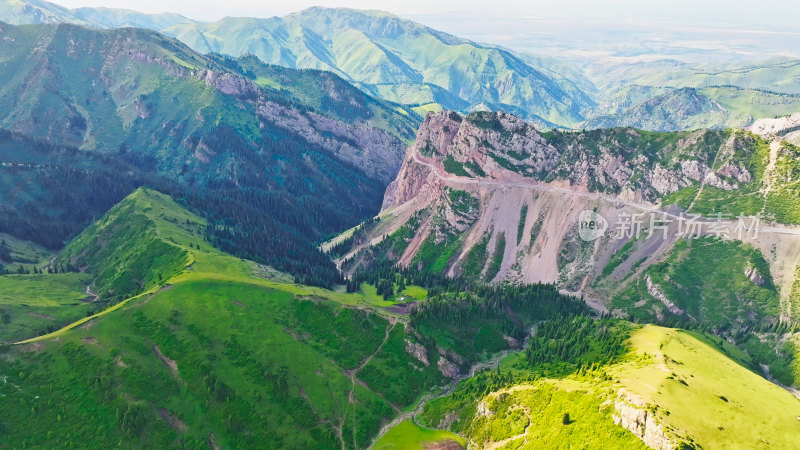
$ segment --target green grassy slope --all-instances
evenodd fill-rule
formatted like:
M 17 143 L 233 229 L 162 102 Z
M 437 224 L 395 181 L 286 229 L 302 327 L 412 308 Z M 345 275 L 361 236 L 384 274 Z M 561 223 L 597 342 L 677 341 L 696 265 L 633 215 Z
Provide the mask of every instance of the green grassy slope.
M 31 272 L 35 269 L 40 269 L 47 265 L 51 259 L 55 256 L 51 251 L 35 243 L 17 238 L 11 235 L 4 233 L 0 233 L 0 265 L 2 265 L 0 272 L 15 273 L 22 269 L 27 272 Z
M 274 65 L 265 64 L 252 54 L 246 54 L 241 57 L 229 60 L 219 59 L 224 64 L 234 64 L 259 85 L 267 88 L 290 93 L 292 97 L 315 112 L 334 119 L 357 125 L 370 125 L 389 132 L 406 141 L 413 138 L 424 113 L 419 114 L 410 108 L 381 101 L 371 97 L 334 73 L 317 70 L 296 70 Z
M 158 224 L 171 223 L 174 227 L 186 229 L 189 233 L 200 233 L 205 226 L 205 221 L 195 215 L 185 212 L 170 200 L 154 191 L 139 189 L 126 198 L 124 202 L 111 209 L 104 217 L 91 225 L 82 233 L 71 241 L 62 252 L 57 262 L 69 264 L 94 274 L 93 291 L 104 298 L 124 299 L 164 282 L 182 271 L 190 261 L 188 252 L 178 245 L 177 237 L 181 232 Z
M 618 377 L 622 385 L 650 403 L 659 405 L 656 415 L 659 420 L 690 436 L 704 448 L 716 448 L 727 446 L 746 448 L 793 448 L 800 438 L 796 418 L 800 413 L 800 401 L 788 392 L 766 381 L 761 377 L 730 359 L 710 345 L 682 331 L 652 326 L 647 326 L 632 335 L 631 342 L 637 356 L 643 361 L 620 367 L 618 371 L 608 370 L 612 377 Z
M 338 447 L 343 440 L 349 446 L 365 447 L 381 422 L 395 414 L 392 406 L 377 393 L 352 380 L 348 371 L 355 371 L 371 355 L 414 364 L 403 347 L 377 351 L 390 330 L 403 331 L 386 318 L 342 305 L 359 303 L 361 296 L 274 282 L 258 277 L 258 266 L 213 250 L 197 233 L 198 218 L 181 209 L 165 195 L 140 189 L 69 245 L 67 251 L 85 257 L 90 267 L 100 267 L 100 281 L 113 268 L 110 284 L 141 274 L 163 273 L 161 282 L 144 277 L 143 293 L 55 335 L 60 339 L 41 338 L 21 347 L 3 350 L 2 374 L 14 372 L 3 386 L 3 401 L 27 406 L 13 409 L 1 419 L 6 442 L 23 445 L 156 446 L 202 446 L 212 441 L 222 446 Z M 131 260 L 138 250 L 175 252 L 172 247 L 194 264 L 177 276 L 155 258 Z M 393 392 L 406 392 L 400 379 L 392 385 Z M 39 433 L 45 423 L 55 424 L 50 434 Z M 144 219 L 151 221 L 144 230 L 137 228 Z M 103 253 L 118 244 L 120 251 Z M 84 251 L 104 246 L 95 254 Z
M 529 367 L 521 353 L 511 355 L 502 362 L 498 371 L 484 372 L 462 383 L 453 393 L 430 402 L 419 418 L 424 425 L 445 427 L 460 433 L 479 446 L 499 445 L 503 448 L 646 448 L 634 434 L 616 425 L 613 418 L 624 408 L 644 411 L 653 416 L 665 439 L 699 448 L 793 448 L 800 432 L 795 421 L 800 409 L 800 401 L 790 393 L 769 382 L 724 354 L 731 347 L 683 331 L 649 325 L 632 330 L 626 353 L 612 362 L 585 366 L 556 377 L 538 378 L 538 366 Z
M 137 295 L 65 328 L 12 347 L 0 347 L 0 401 L 7 406 L 0 421 L 4 441 L 13 447 L 33 446 L 198 447 L 367 447 L 382 425 L 445 382 L 440 367 L 467 365 L 509 348 L 508 339 L 521 340 L 535 320 L 557 321 L 564 313 L 582 314 L 582 305 L 559 296 L 551 286 L 480 288 L 467 295 L 438 289 L 410 319 L 379 306 L 369 292 L 345 293 L 287 283 L 270 275 L 273 271 L 214 249 L 200 235 L 202 221 L 156 191 L 138 190 L 68 246 L 68 255 L 81 255 L 103 275 L 111 267 L 123 269 L 140 243 L 122 242 L 124 236 L 144 244 L 158 242 L 182 252 L 187 269 L 144 284 Z M 517 353 L 502 363 L 499 372 L 485 372 L 460 384 L 451 394 L 427 404 L 421 417 L 424 426 L 439 426 L 447 416 L 452 429 L 473 442 L 568 448 L 581 441 L 635 449 L 641 442 L 613 422 L 615 396 L 621 387 L 653 404 L 659 421 L 670 426 L 668 435 L 705 446 L 728 438 L 745 446 L 763 438 L 774 448 L 783 448 L 795 431 L 773 434 L 800 413 L 796 398 L 717 352 L 717 340 L 699 340 L 684 332 L 649 326 L 633 332 L 629 351 L 619 351 L 623 328 L 576 318 L 568 328 L 540 325 L 537 333 L 554 341 L 532 340 L 530 344 L 555 356 L 542 359 L 544 352 Z M 406 432 L 389 431 L 378 443 L 386 448 L 459 438 L 415 428 Z M 4 276 L 0 282 L 13 283 L 21 298 L 36 298 L 66 321 L 70 304 L 55 302 L 40 289 L 24 291 L 16 276 Z M 59 274 L 66 282 L 59 292 L 47 279 L 29 280 L 53 288 L 53 297 L 77 290 L 71 282 L 87 283 L 86 274 Z M 138 273 L 159 273 L 160 260 L 136 261 Z M 689 419 L 690 411 L 704 411 L 704 421 Z M 722 367 L 727 374 L 720 378 L 712 367 Z M 732 423 L 750 420 L 748 427 L 734 427 Z M 131 234 L 143 222 L 147 231 Z M 754 363 L 739 352 L 743 365 Z M 103 253 L 116 244 L 121 251 Z
M 376 450 L 401 450 L 422 449 L 437 445 L 450 445 L 454 442 L 464 447 L 466 440 L 455 434 L 447 431 L 439 430 L 432 430 L 423 428 L 411 421 L 405 421 L 394 427 L 393 427 L 371 447 Z
M 690 241 L 682 240 L 677 243 L 666 260 L 650 267 L 643 273 L 638 283 L 632 283 L 626 292 L 615 299 L 614 306 L 622 308 L 641 318 L 652 317 L 657 313 L 670 314 L 662 303 L 648 294 L 645 279 L 647 275 L 668 299 L 673 299 L 677 306 L 708 327 L 721 330 L 731 327 L 737 329 L 777 321 L 779 310 L 779 294 L 770 276 L 768 265 L 760 251 L 744 243 L 704 238 Z M 763 279 L 758 285 L 747 277 L 748 268 L 753 268 Z M 646 300 L 636 306 L 624 302 Z
M 12 342 L 51 332 L 90 313 L 94 306 L 86 302 L 91 297 L 84 291 L 92 278 L 88 274 L 68 273 L 57 274 L 0 275 L 0 342 Z
M 800 372 L 796 370 L 797 349 L 790 337 L 797 331 L 792 323 L 779 321 L 781 302 L 779 292 L 771 277 L 768 264 L 761 252 L 746 244 L 709 238 L 688 241 L 678 241 L 665 260 L 644 270 L 639 278 L 629 280 L 625 286 L 612 296 L 611 307 L 627 313 L 638 321 L 657 321 L 710 330 L 736 344 L 751 356 L 751 369 L 760 371 L 762 363 L 774 378 L 786 385 L 796 385 L 800 380 Z M 671 312 L 653 292 L 658 292 L 681 310 L 677 313 Z M 646 284 L 649 277 L 652 288 Z
M 636 83 L 657 86 L 665 86 L 680 87 L 684 86 L 701 87 L 728 85 L 739 86 L 743 88 L 766 89 L 776 92 L 784 92 L 792 94 L 800 94 L 800 86 L 797 82 L 797 76 L 800 71 L 800 61 L 793 59 L 779 59 L 757 64 L 741 64 L 737 66 L 717 68 L 698 68 L 686 67 L 671 71 L 668 75 L 662 70 L 651 73 L 646 70 L 641 73 Z
M 800 148 L 784 141 L 777 144 L 774 166 L 770 167 L 771 150 L 770 146 L 774 144 L 752 135 L 744 139 L 751 140 L 752 144 L 745 147 L 737 148 L 729 160 L 746 168 L 752 175 L 751 181 L 741 184 L 737 189 L 725 190 L 712 186 L 705 186 L 700 190 L 700 182 L 695 182 L 669 195 L 663 197 L 662 204 L 666 205 L 675 204 L 690 212 L 713 217 L 717 213 L 727 214 L 732 217 L 736 217 L 740 214 L 751 215 L 762 214 L 764 219 L 786 224 L 800 224 L 800 198 L 796 194 L 798 182 L 794 176 L 798 169 L 797 159 L 800 154 Z

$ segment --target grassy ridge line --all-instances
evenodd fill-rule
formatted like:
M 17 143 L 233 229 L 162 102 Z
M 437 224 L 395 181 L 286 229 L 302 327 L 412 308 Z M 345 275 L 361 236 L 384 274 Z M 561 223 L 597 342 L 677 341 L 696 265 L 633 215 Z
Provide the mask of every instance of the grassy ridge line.
M 147 296 L 151 297 L 168 285 L 173 284 L 171 281 L 184 273 L 181 273 L 161 285 L 157 285 L 142 293 L 126 299 L 105 309 L 100 312 L 76 321 L 56 331 L 40 336 L 14 343 L 16 345 L 25 344 L 49 339 L 60 336 L 72 329 L 82 325 L 96 318 L 101 317 L 111 312 L 118 310 L 133 300 Z M 189 261 L 185 264 L 187 268 L 194 264 L 194 259 L 190 251 L 189 256 Z
M 538 377 L 527 363 L 523 352 L 513 353 L 503 360 L 498 369 L 480 373 L 462 383 L 454 392 L 428 403 L 419 418 L 425 426 L 438 427 L 447 416 L 443 426 L 483 446 L 508 445 L 512 448 L 525 448 L 546 441 L 548 448 L 645 448 L 636 437 L 613 423 L 612 416 L 621 414 L 617 409 L 631 407 L 651 415 L 668 440 L 697 445 L 689 448 L 765 448 L 794 449 L 800 438 L 796 417 L 800 417 L 800 401 L 790 393 L 760 376 L 747 366 L 746 356 L 722 341 L 677 329 L 646 325 L 633 331 L 629 339 L 630 349 L 620 360 L 609 364 L 594 365 L 563 375 Z M 720 350 L 733 352 L 731 357 Z
M 647 325 L 633 334 L 631 340 L 636 359 L 608 372 L 613 376 L 618 376 L 623 386 L 644 398 L 649 403 L 657 405 L 656 416 L 660 422 L 686 432 L 705 448 L 796 448 L 795 444 L 800 440 L 800 430 L 796 417 L 800 417 L 800 401 L 787 391 L 768 381 L 737 361 L 726 356 L 707 342 L 681 330 Z
M 81 254 L 81 245 L 88 246 L 97 245 L 97 241 L 105 237 L 102 233 L 106 230 L 118 231 L 119 221 L 133 215 L 144 217 L 149 220 L 156 238 L 160 243 L 180 250 L 186 255 L 182 271 L 164 281 L 155 284 L 141 293 L 129 297 L 95 314 L 76 321 L 51 333 L 18 342 L 15 344 L 22 344 L 44 340 L 62 335 L 68 331 L 123 307 L 131 301 L 148 295 L 152 296 L 186 272 L 187 268 L 195 264 L 196 258 L 191 248 L 176 243 L 176 237 L 187 239 L 187 232 L 168 222 L 165 218 L 170 217 L 177 221 L 179 217 L 185 220 L 192 219 L 198 223 L 204 223 L 203 219 L 187 212 L 180 214 L 183 210 L 168 197 L 162 194 L 152 190 L 141 188 L 135 191 L 92 226 L 70 243 L 65 251 L 75 254 Z M 154 216 L 147 214 L 155 209 L 159 211 L 168 211 L 170 215 Z M 100 267 L 95 267 L 96 274 L 100 274 L 106 268 Z M 101 258 L 98 262 L 108 262 Z
M 370 300 L 368 295 L 363 293 L 347 294 L 316 287 L 276 282 L 265 279 L 258 279 L 250 278 L 246 275 L 237 276 L 209 272 L 200 274 L 188 271 L 184 271 L 170 279 L 161 285 L 155 286 L 147 291 L 124 300 L 94 315 L 80 319 L 54 332 L 15 343 L 15 345 L 23 344 L 45 340 L 60 336 L 68 331 L 99 317 L 122 308 L 132 301 L 146 297 L 151 297 L 169 285 L 174 285 L 189 281 L 228 281 L 233 283 L 264 287 L 280 290 L 296 295 L 323 296 L 346 306 L 365 306 L 373 308 L 375 303 Z M 386 310 L 375 310 L 378 314 L 389 317 L 397 317 L 398 315 Z M 363 301 L 353 301 L 353 297 L 359 296 L 363 297 Z M 193 265 L 193 261 L 186 265 L 187 268 Z
M 154 295 L 163 287 L 159 286 L 136 296 L 129 298 L 109 307 L 103 311 L 76 321 L 54 332 L 14 343 L 14 345 L 21 345 L 54 338 L 63 335 L 68 331 L 84 324 L 91 320 L 105 315 L 121 308 L 131 301 L 149 294 Z
M 315 287 L 277 282 L 265 279 L 252 278 L 252 274 L 256 268 L 256 263 L 231 257 L 213 248 L 196 236 L 187 236 L 186 231 L 167 221 L 154 219 L 157 236 L 165 243 L 183 250 L 188 255 L 183 271 L 141 293 L 128 298 L 93 315 L 80 319 L 53 332 L 14 343 L 23 344 L 45 340 L 60 336 L 68 331 L 123 307 L 132 301 L 156 294 L 166 286 L 192 280 L 208 280 L 227 281 L 282 290 L 296 295 L 323 296 L 343 305 L 354 306 L 364 306 L 374 309 L 375 304 L 369 295 L 363 293 L 346 294 Z M 127 200 L 146 201 L 146 208 L 160 207 L 160 209 L 173 212 L 183 210 L 166 196 L 151 190 L 140 189 L 129 196 Z M 380 314 L 391 318 L 398 315 L 381 309 Z M 175 243 L 176 240 L 186 241 L 188 237 L 191 246 Z M 198 217 L 194 216 L 196 220 L 203 221 Z

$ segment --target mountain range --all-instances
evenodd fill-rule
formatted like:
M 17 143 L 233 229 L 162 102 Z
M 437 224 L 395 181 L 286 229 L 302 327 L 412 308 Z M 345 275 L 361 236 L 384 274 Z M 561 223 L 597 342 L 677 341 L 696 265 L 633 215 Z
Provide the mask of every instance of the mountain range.
M 545 124 L 575 125 L 583 119 L 583 112 L 593 105 L 592 100 L 578 85 L 555 71 L 557 67 L 537 67 L 508 51 L 467 41 L 382 12 L 313 8 L 281 18 L 262 19 L 250 18 L 226 18 L 214 23 L 198 23 L 176 15 L 145 15 L 126 10 L 90 9 L 67 10 L 46 2 L 19 3 L 14 0 L 7 4 L 0 18 L 13 24 L 67 22 L 100 27 L 136 26 L 153 29 L 177 38 L 201 53 L 212 52 L 240 56 L 250 53 L 267 63 L 289 67 L 327 70 L 336 73 L 370 93 L 391 101 L 416 106 L 422 112 L 443 107 L 462 110 L 477 108 L 492 109 L 509 109 Z
M 167 13 L 159 14 L 145 14 L 133 10 L 97 7 L 99 8 L 83 8 L 69 9 L 51 2 L 36 0 L 7 0 L 0 4 L 0 14 L 5 22 L 15 25 L 28 24 L 47 24 L 70 23 L 101 28 L 136 27 L 157 30 L 183 23 L 192 23 L 192 20 L 178 14 Z
M 495 45 L 475 43 L 380 11 L 312 8 L 282 17 L 265 18 L 227 17 L 212 23 L 195 21 L 176 14 L 143 14 L 135 11 L 103 8 L 81 8 L 70 10 L 48 2 L 7 0 L 0 10 L 0 20 L 12 23 L 72 23 L 100 28 L 132 26 L 151 29 L 179 39 L 200 53 L 220 53 L 238 57 L 252 54 L 264 62 L 292 68 L 332 71 L 372 96 L 405 105 L 421 115 L 444 108 L 465 113 L 476 110 L 504 110 L 544 126 L 576 129 L 615 126 L 633 126 L 654 131 L 684 130 L 702 128 L 745 127 L 760 117 L 772 117 L 797 111 L 798 103 L 794 84 L 797 60 L 772 60 L 749 65 L 701 66 L 667 60 L 612 64 L 591 64 L 584 70 L 564 61 L 516 52 Z M 671 68 L 665 77 L 664 67 Z
M 133 28 L 98 30 L 70 24 L 22 26 L 3 25 L 0 102 L 7 113 L 0 121 L 0 126 L 14 134 L 43 142 L 21 142 L 4 149 L 3 161 L 31 164 L 31 172 L 86 169 L 86 177 L 98 178 L 109 169 L 103 185 L 116 184 L 122 189 L 98 189 L 99 195 L 113 204 L 121 199 L 120 193 L 139 183 L 174 186 L 176 196 L 208 206 L 215 203 L 212 221 L 229 250 L 234 251 L 241 236 L 257 233 L 272 244 L 247 249 L 251 258 L 276 257 L 285 261 L 283 268 L 300 263 L 289 252 L 301 252 L 307 259 L 326 260 L 309 242 L 373 214 L 379 207 L 383 191 L 399 168 L 407 139 L 412 135 L 419 119 L 414 112 L 370 97 L 329 72 L 291 70 L 267 65 L 253 58 L 234 59 L 199 55 L 178 41 L 151 31 Z M 64 201 L 53 210 L 45 207 L 46 198 L 70 196 L 42 184 L 45 178 L 32 177 L 35 188 L 8 191 L 4 231 L 16 232 L 32 217 L 62 215 L 63 225 L 58 234 L 34 233 L 33 240 L 57 249 L 109 203 L 74 210 Z M 66 157 L 63 146 L 81 149 Z M 33 148 L 40 151 L 20 151 L 19 146 Z M 71 201 L 82 202 L 79 191 Z M 95 189 L 79 182 L 80 188 Z M 238 215 L 237 227 L 231 226 Z

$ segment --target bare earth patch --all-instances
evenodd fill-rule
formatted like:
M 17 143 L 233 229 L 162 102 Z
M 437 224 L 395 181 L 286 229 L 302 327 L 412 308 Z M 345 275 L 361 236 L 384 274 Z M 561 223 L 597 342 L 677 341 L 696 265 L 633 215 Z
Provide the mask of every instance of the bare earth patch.
M 413 308 L 417 305 L 417 302 L 407 302 L 386 307 L 387 310 L 393 313 L 402 314 L 409 314 Z
M 177 363 L 173 360 L 170 359 L 163 354 L 160 350 L 158 346 L 153 347 L 155 353 L 158 357 L 170 370 L 174 377 L 180 378 Z
M 185 423 L 173 415 L 169 413 L 164 407 L 158 409 L 159 416 L 164 420 L 176 431 L 182 433 L 186 433 L 188 428 Z
M 432 443 L 423 443 L 423 448 L 426 450 L 463 450 L 463 446 L 457 442 L 453 440 L 448 440 Z
M 248 306 L 236 300 L 231 299 L 230 301 L 238 306 L 239 306 L 246 309 L 249 308 Z
M 34 342 L 17 346 L 16 348 L 23 352 L 38 352 L 44 349 L 45 345 L 43 341 Z
M 212 450 L 217 450 L 220 448 L 219 447 L 216 441 L 214 433 L 212 432 L 209 436 L 208 440 L 209 446 L 210 446 Z
M 288 334 L 296 341 L 300 341 L 300 338 L 295 332 L 284 327 L 283 330 L 284 332 Z
M 40 318 L 50 320 L 54 320 L 56 319 L 52 316 L 45 314 L 38 313 L 34 312 L 28 312 L 29 315 Z

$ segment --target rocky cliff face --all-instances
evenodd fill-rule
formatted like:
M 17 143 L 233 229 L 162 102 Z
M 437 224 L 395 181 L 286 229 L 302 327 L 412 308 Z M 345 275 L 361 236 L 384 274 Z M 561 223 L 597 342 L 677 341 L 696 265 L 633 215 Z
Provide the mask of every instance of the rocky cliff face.
M 800 128 L 800 112 L 788 116 L 776 118 L 767 118 L 756 120 L 749 128 L 752 132 L 761 136 L 770 137 L 785 135 Z
M 570 133 L 553 132 L 541 133 L 532 125 L 515 116 L 504 113 L 476 113 L 463 118 L 450 111 L 428 115 L 421 126 L 414 144 L 406 155 L 406 160 L 411 163 L 400 173 L 384 203 L 384 207 L 403 204 L 421 188 L 413 186 L 420 179 L 409 171 L 419 169 L 419 164 L 413 164 L 415 155 L 441 167 L 445 172 L 477 179 L 508 181 L 523 179 L 530 182 L 555 183 L 578 189 L 626 196 L 653 202 L 684 187 L 701 182 L 726 190 L 733 190 L 750 181 L 752 177 L 745 163 L 735 155 L 752 151 L 755 140 L 752 136 L 742 132 L 703 130 L 692 132 L 657 134 L 626 128 Z
M 630 431 L 644 442 L 649 447 L 656 450 L 672 450 L 678 447 L 676 443 L 666 434 L 663 428 L 657 421 L 645 402 L 634 394 L 628 392 L 621 388 L 614 404 L 616 412 L 613 416 L 614 423 Z
M 698 320 L 662 288 L 667 279 L 644 279 L 644 271 L 671 255 L 684 230 L 680 212 L 698 201 L 701 192 L 738 202 L 738 188 L 757 196 L 768 143 L 750 132 L 702 130 L 688 132 L 654 133 L 624 128 L 571 133 L 541 132 L 520 118 L 504 113 L 476 113 L 466 117 L 447 111 L 427 115 L 406 155 L 399 174 L 386 190 L 380 224 L 363 231 L 358 243 L 343 257 L 341 267 L 348 272 L 386 257 L 404 267 L 491 282 L 557 283 L 565 291 L 582 294 L 596 309 L 623 313 L 609 302 L 631 280 L 643 280 L 639 289 L 649 301 L 636 304 L 651 309 L 660 320 L 669 315 L 680 320 Z M 791 233 L 740 237 L 765 255 L 771 254 L 770 276 L 780 282 L 781 296 L 790 297 L 800 238 Z M 587 214 L 598 214 L 599 233 L 587 237 L 583 228 Z M 715 220 L 711 209 L 698 236 L 711 236 L 708 225 Z M 743 266 L 736 274 L 744 274 L 755 284 L 768 285 Z M 734 230 L 736 213 L 730 210 L 724 226 Z M 674 206 L 671 195 L 687 197 Z

